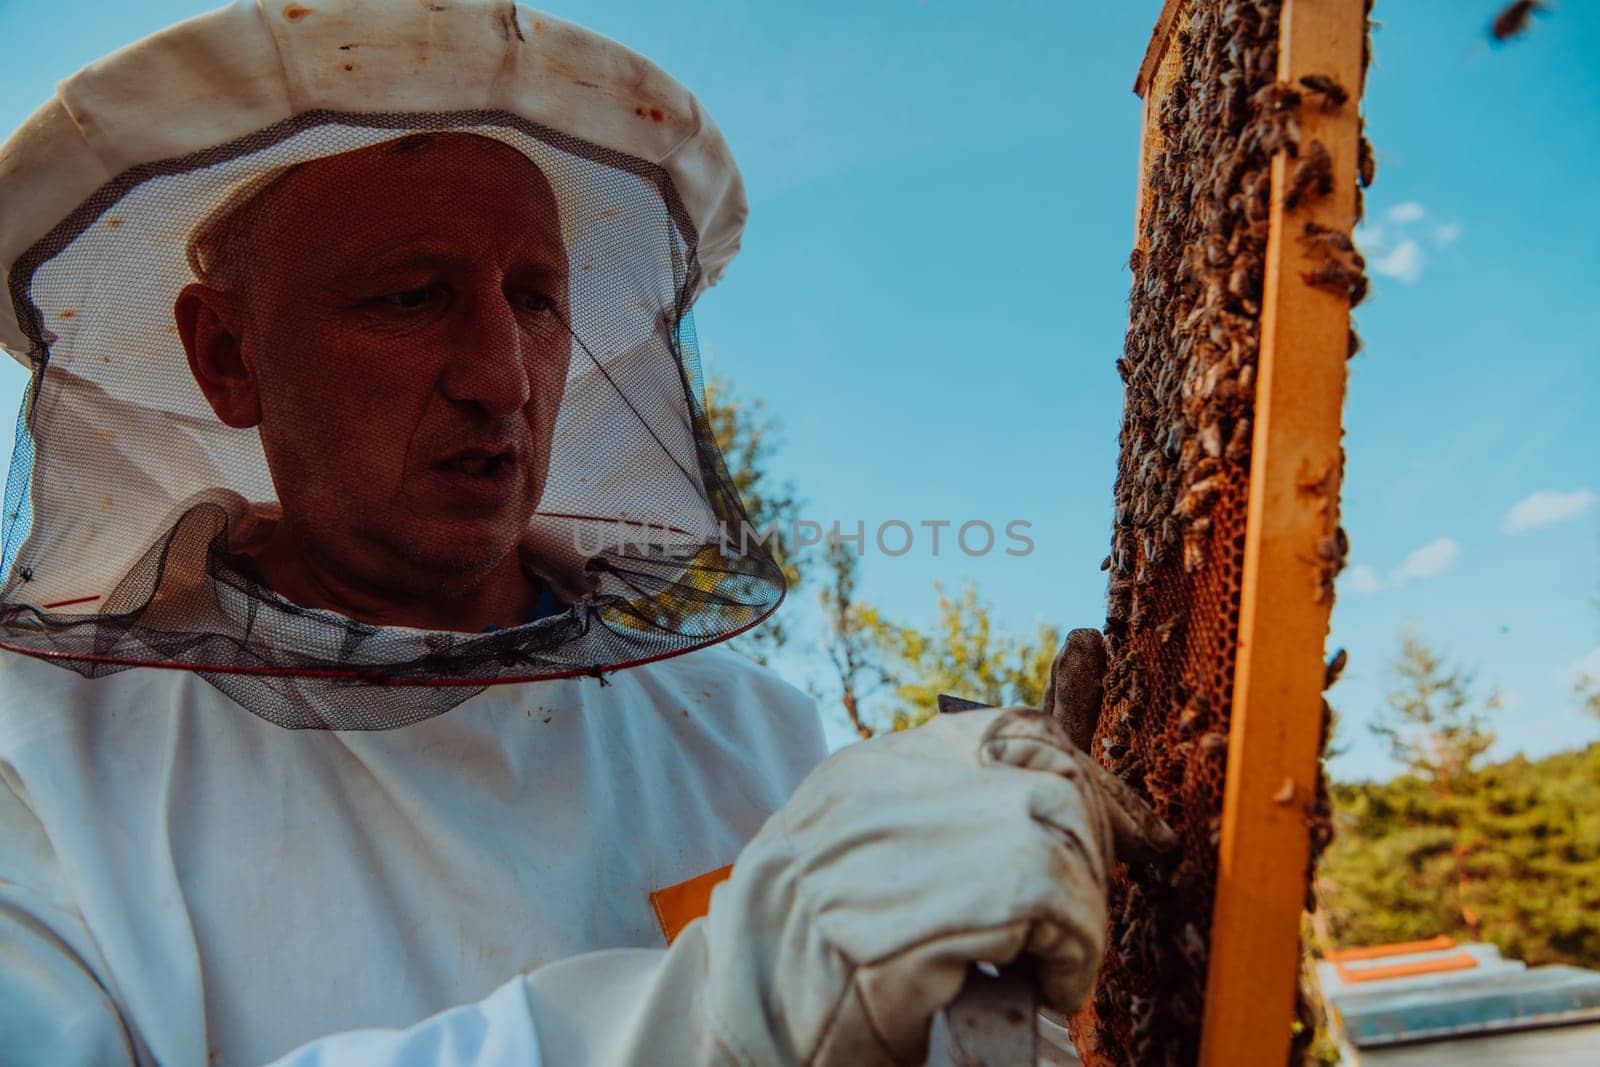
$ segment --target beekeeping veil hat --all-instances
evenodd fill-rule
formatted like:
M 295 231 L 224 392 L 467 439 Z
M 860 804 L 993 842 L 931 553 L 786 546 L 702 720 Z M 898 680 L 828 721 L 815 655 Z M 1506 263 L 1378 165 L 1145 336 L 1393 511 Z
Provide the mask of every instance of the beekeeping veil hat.
M 140 41 L 82 70 L 0 149 L 0 260 L 8 286 L 0 307 L 0 345 L 32 369 L 6 488 L 0 566 L 0 648 L 46 658 L 91 677 L 139 665 L 194 670 L 256 714 L 290 727 L 370 728 L 398 725 L 445 711 L 488 684 L 602 672 L 704 647 L 757 624 L 783 597 L 783 576 L 757 537 L 728 536 L 746 520 L 706 421 L 689 307 L 735 254 L 746 210 L 741 182 L 721 135 L 692 95 L 646 59 L 592 32 L 499 0 L 312 0 L 307 4 L 241 0 Z M 528 170 L 527 195 L 552 204 L 566 279 L 560 350 L 569 360 L 548 450 L 548 473 L 521 548 L 526 565 L 559 593 L 565 609 L 522 626 L 477 635 L 375 626 L 295 604 L 266 587 L 237 550 L 280 510 L 259 429 L 224 426 L 193 376 L 173 310 L 176 297 L 215 265 L 218 232 L 230 235 L 234 267 L 270 266 L 275 249 L 235 222 L 312 160 L 421 142 Z M 333 213 L 360 219 L 364 201 L 357 195 Z M 358 433 L 412 433 L 380 419 Z M 324 362 L 330 380 L 341 373 L 336 350 Z

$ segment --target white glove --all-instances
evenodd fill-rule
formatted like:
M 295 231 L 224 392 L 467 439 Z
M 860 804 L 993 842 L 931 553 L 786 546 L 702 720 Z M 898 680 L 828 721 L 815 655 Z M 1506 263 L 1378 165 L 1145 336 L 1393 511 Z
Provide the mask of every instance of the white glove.
M 706 967 L 703 1006 L 715 1041 L 740 1064 L 855 1065 L 922 1062 L 933 1017 L 958 994 L 971 962 L 1006 964 L 1025 954 L 1036 962 L 1043 1004 L 1066 1012 L 1080 1006 L 1091 989 L 1106 937 L 1106 893 L 1115 841 L 1136 847 L 1169 846 L 1172 835 L 1128 789 L 1073 746 L 1060 726 L 1043 714 L 1023 709 L 985 709 L 940 716 L 918 729 L 849 746 L 820 765 L 743 851 L 728 882 L 717 888 L 704 928 Z

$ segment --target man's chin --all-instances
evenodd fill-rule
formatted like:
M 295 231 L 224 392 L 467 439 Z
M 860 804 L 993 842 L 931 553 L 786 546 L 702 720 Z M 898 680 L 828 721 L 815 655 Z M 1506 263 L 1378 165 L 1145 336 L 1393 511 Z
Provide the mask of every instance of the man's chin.
M 489 580 L 497 578 L 509 558 L 513 557 L 521 537 L 522 530 L 509 531 L 505 523 L 480 522 L 440 524 L 428 537 L 410 539 L 400 547 L 400 554 L 413 570 L 413 583 L 430 586 L 437 596 L 465 595 Z

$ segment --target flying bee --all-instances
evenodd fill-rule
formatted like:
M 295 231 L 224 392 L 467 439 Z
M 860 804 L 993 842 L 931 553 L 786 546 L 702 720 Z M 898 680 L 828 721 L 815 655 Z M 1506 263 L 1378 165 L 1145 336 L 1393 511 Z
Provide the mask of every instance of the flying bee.
M 1314 74 L 1304 76 L 1299 79 L 1299 84 L 1311 93 L 1323 96 L 1323 110 L 1330 111 L 1336 110 L 1348 100 L 1350 94 L 1334 79 L 1328 75 Z
M 1502 43 L 1526 31 L 1535 12 L 1551 10 L 1550 5 L 1539 0 L 1515 0 L 1500 11 L 1491 23 L 1490 35 L 1493 42 Z

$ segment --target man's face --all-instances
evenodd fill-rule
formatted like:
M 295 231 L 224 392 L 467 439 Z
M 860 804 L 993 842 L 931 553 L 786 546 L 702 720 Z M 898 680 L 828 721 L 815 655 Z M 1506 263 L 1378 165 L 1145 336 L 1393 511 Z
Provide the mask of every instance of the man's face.
M 260 436 L 286 518 L 323 564 L 385 578 L 417 593 L 470 589 L 513 552 L 542 493 L 570 354 L 567 270 L 555 198 L 543 174 L 513 148 L 479 138 L 454 135 L 407 147 L 381 146 L 305 164 L 265 192 L 252 220 L 239 282 L 237 325 L 240 358 L 258 390 Z

